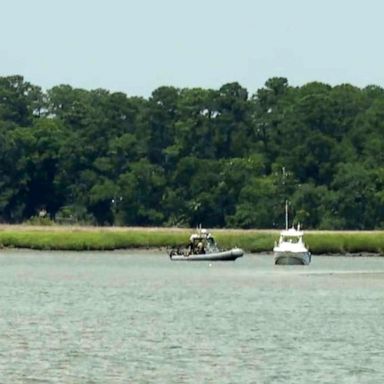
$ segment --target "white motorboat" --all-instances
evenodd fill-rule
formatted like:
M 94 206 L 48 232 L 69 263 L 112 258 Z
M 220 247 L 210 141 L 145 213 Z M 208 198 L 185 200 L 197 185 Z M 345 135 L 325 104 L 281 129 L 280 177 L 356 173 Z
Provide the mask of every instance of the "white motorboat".
M 310 264 L 311 260 L 311 254 L 305 245 L 303 240 L 304 232 L 300 230 L 300 224 L 296 230 L 294 227 L 288 229 L 288 208 L 286 202 L 286 230 L 281 231 L 279 241 L 275 245 L 273 249 L 274 255 L 274 261 L 276 265 L 306 265 Z
M 169 255 L 171 260 L 178 261 L 232 261 L 243 256 L 244 253 L 242 249 L 236 247 L 229 250 L 225 250 L 219 249 L 213 236 L 204 229 L 199 229 L 197 232 L 191 235 L 189 244 L 185 247 L 179 247 L 171 250 Z

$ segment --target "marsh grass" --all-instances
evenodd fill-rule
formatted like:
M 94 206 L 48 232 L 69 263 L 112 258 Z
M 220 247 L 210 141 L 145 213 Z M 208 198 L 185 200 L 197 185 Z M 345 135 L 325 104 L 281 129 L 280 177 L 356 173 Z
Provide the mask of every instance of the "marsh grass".
M 21 226 L 0 226 L 0 247 L 25 248 L 47 250 L 107 250 L 137 248 L 169 248 L 175 246 L 187 244 L 190 234 L 194 231 L 191 229 L 167 228 L 127 228 L 111 227 L 107 228 L 87 227 L 63 227 L 59 226 L 47 227 Z M 369 253 L 384 254 L 384 232 L 378 231 L 364 231 L 360 232 L 346 231 L 307 231 L 304 240 L 313 254 L 352 253 Z M 212 231 L 216 238 L 220 247 L 225 248 L 239 247 L 248 252 L 271 252 L 274 244 L 279 236 L 279 232 L 274 230 L 229 230 L 221 229 Z
M 92 230 L 90 231 L 63 230 L 57 231 L 47 228 L 43 230 L 24 230 L 12 231 L 6 230 L 0 231 L 0 244 L 5 247 L 26 248 L 46 250 L 107 250 L 133 248 L 171 247 L 185 242 L 188 237 L 188 233 L 177 232 L 149 231 L 144 230 L 124 231 L 105 231 L 101 230 L 97 231 Z
M 384 248 L 384 232 L 380 231 L 374 231 L 370 232 L 366 231 L 358 232 L 346 232 L 338 231 L 336 232 L 325 232 L 327 233 L 320 232 L 318 233 L 314 232 L 306 234 L 306 240 L 311 252 L 315 254 L 338 253 L 374 253 L 383 254 Z
M 215 235 L 219 245 L 225 248 L 239 247 L 248 252 L 265 252 L 272 251 L 273 246 L 275 241 L 277 240 L 279 236 L 277 232 L 253 231 L 233 231 L 227 232 L 224 230 Z

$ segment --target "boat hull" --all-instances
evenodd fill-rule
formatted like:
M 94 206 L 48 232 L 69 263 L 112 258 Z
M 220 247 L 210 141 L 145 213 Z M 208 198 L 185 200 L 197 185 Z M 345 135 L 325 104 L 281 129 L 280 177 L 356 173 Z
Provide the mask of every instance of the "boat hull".
M 275 265 L 309 265 L 311 261 L 311 256 L 310 252 L 303 252 L 299 253 L 291 252 L 275 252 L 274 259 Z
M 244 253 L 242 249 L 238 248 L 235 248 L 230 250 L 226 251 L 217 252 L 201 254 L 192 254 L 188 256 L 186 255 L 174 254 L 170 253 L 170 259 L 176 261 L 233 261 L 240 257 L 242 257 Z

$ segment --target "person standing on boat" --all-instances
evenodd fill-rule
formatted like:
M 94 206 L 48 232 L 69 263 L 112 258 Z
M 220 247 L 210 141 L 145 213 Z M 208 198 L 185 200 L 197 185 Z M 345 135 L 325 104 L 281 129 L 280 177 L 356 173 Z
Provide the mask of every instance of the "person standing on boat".
M 205 254 L 205 251 L 203 241 L 201 238 L 197 245 L 197 253 L 200 254 Z
M 190 237 L 189 243 L 187 247 L 188 251 L 188 255 L 195 254 L 196 252 L 196 242 L 197 238 L 196 234 L 192 234 Z

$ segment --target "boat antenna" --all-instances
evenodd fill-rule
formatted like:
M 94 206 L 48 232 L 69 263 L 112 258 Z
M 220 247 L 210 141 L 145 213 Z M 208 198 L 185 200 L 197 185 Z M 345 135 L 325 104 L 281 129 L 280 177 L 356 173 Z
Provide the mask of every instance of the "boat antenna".
M 286 199 L 285 206 L 285 218 L 286 230 L 288 230 L 288 202 Z

